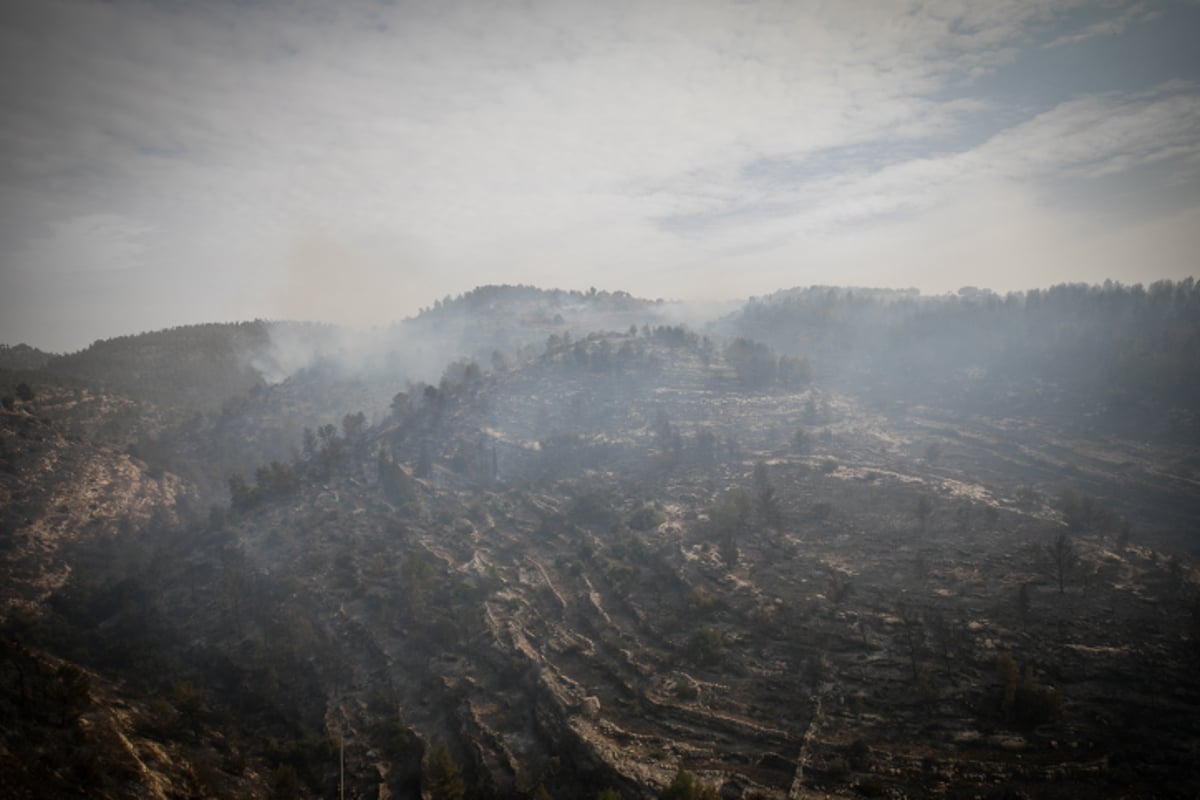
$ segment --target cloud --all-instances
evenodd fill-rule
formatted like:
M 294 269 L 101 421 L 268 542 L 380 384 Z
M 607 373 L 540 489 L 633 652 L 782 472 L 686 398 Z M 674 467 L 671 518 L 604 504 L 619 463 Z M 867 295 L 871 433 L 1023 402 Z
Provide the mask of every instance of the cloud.
M 0 232 L 24 258 L 24 280 L 99 240 L 93 263 L 136 263 L 143 278 L 169 295 L 156 307 L 210 319 L 282 315 L 351 322 L 410 314 L 433 297 L 496 281 L 600 287 L 656 296 L 675 296 L 797 279 L 779 265 L 807 262 L 816 281 L 830 282 L 814 256 L 877 252 L 843 245 L 846 237 L 921 241 L 938 215 L 970 195 L 981 214 L 996 206 L 1036 210 L 1057 179 L 1123 175 L 1139 165 L 1179 162 L 1195 176 L 1196 85 L 1058 97 L 1048 104 L 1018 106 L 975 91 L 983 76 L 1001 74 L 1029 48 L 1086 30 L 1097 9 L 1127 26 L 1151 13 L 1137 5 L 1118 8 L 1079 0 L 804 4 L 779 2 L 575 3 L 438 3 L 93 3 L 48 0 L 0 7 Z M 116 284 L 93 301 L 118 306 L 125 302 Z M 107 218 L 86 236 L 72 227 Z M 188 286 L 192 306 L 171 298 Z M 916 239 L 895 238 L 908 225 Z
M 13 257 L 15 269 L 29 274 L 95 272 L 133 269 L 140 265 L 145 249 L 142 239 L 152 229 L 143 223 L 117 214 L 102 213 L 78 217 L 60 222 L 54 222 L 50 233 L 44 237 L 33 240 Z
M 1087 25 L 1075 32 L 1058 36 L 1045 43 L 1043 47 L 1052 48 L 1075 44 L 1094 38 L 1108 36 L 1116 36 L 1122 33 L 1133 23 L 1151 21 L 1160 17 L 1162 13 L 1160 9 L 1153 9 L 1147 2 L 1135 2 L 1122 9 L 1114 16 L 1102 19 Z

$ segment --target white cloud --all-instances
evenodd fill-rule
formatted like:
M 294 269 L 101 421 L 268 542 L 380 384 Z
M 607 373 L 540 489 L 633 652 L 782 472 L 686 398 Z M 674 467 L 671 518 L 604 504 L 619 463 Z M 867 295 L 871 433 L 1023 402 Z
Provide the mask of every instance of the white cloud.
M 381 323 L 478 283 L 503 281 L 602 286 L 667 297 L 739 282 L 801 282 L 781 265 L 809 262 L 814 281 L 837 281 L 819 273 L 818 258 L 876 257 L 873 242 L 918 243 L 938 224 L 968 224 L 944 211 L 969 195 L 981 215 L 1002 207 L 1033 220 L 1045 183 L 1057 175 L 1103 175 L 1161 159 L 1195 159 L 1196 89 L 1191 83 L 1144 96 L 1128 93 L 1064 99 L 1052 108 L 998 108 L 992 98 L 971 95 L 972 82 L 1018 58 L 1027 37 L 1054 38 L 1057 20 L 1082 2 L 893 2 L 889 3 L 530 3 L 518 13 L 504 4 L 446 3 L 419 9 L 365 2 L 288 4 L 11 3 L 0 10 L 0 177 L 1 232 L 17 251 L 61 254 L 72 253 L 70 220 L 112 217 L 101 263 L 137 262 L 167 287 L 205 283 L 200 318 L 286 314 Z M 325 270 L 354 277 L 334 293 L 320 291 Z M 915 257 L 907 284 L 922 283 Z M 117 289 L 96 302 L 123 303 Z

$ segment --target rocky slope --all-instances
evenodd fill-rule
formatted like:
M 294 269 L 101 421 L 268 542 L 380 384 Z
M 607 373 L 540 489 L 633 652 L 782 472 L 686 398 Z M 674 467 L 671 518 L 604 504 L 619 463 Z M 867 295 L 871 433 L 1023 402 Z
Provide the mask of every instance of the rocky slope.
M 1200 741 L 1196 575 L 1176 552 L 1196 512 L 1194 457 L 1186 447 L 1080 435 L 1045 422 L 965 415 L 923 406 L 881 411 L 821 384 L 755 384 L 720 347 L 676 328 L 553 339 L 543 355 L 520 366 L 459 372 L 436 386 L 413 386 L 376 425 L 346 425 L 257 474 L 228 511 L 191 524 L 163 518 L 114 535 L 127 559 L 75 558 L 76 573 L 28 616 L 9 623 L 38 652 L 68 653 L 101 675 L 125 676 L 143 702 L 187 721 L 175 738 L 218 756 L 208 774 L 228 795 L 270 791 L 330 796 L 337 788 L 339 758 L 332 742 L 343 742 L 348 797 L 415 797 L 430 790 L 444 745 L 474 796 L 589 797 L 608 787 L 628 798 L 654 797 L 682 767 L 727 797 L 922 796 L 1193 796 L 1199 788 L 1190 759 Z M 59 473 L 67 485 L 104 485 L 114 520 L 165 506 L 179 489 L 169 472 L 150 480 L 131 458 L 107 453 L 103 468 L 35 438 L 36 419 L 23 407 L 5 418 L 21 463 L 47 463 L 10 483 L 34 530 L 48 530 L 57 501 L 72 520 L 94 500 L 32 491 Z M 177 797 L 205 794 L 194 776 L 169 778 Z

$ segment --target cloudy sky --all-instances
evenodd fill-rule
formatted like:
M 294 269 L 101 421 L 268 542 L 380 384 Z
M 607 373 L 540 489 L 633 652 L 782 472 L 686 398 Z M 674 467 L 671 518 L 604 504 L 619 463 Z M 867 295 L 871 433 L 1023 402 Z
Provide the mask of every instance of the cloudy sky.
M 620 2 L 361 2 L 5 0 L 0 18 L 0 341 L 71 351 L 100 338 L 186 323 L 263 317 L 374 324 L 406 317 L 439 297 L 491 282 L 626 290 L 641 296 L 702 299 L 813 284 L 913 286 L 935 293 L 973 284 L 1003 291 L 1074 281 L 1146 282 L 1200 273 L 1200 2 L 902 0 L 869 2 Z

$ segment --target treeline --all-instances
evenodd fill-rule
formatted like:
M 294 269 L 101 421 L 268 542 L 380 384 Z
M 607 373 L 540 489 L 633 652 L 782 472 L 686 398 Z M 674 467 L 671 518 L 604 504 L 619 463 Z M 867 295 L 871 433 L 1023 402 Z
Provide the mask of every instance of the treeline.
M 1005 295 L 968 287 L 953 295 L 925 297 L 914 291 L 863 290 L 820 287 L 784 292 L 750 301 L 740 313 L 722 322 L 733 333 L 758 340 L 785 353 L 813 356 L 819 375 L 848 381 L 886 401 L 900 400 L 956 406 L 965 410 L 1069 416 L 1101 415 L 1104 423 L 1167 435 L 1200 431 L 1193 409 L 1200 407 L 1200 288 L 1189 278 L 1144 286 L 1067 284 Z
M 183 326 L 152 332 L 97 341 L 84 350 L 50 359 L 43 368 L 50 373 L 88 380 L 136 398 L 190 411 L 209 410 L 263 382 L 249 362 L 248 354 L 268 347 L 270 338 L 270 322 L 255 321 L 233 324 L 210 324 Z
M 635 297 L 624 291 L 609 292 L 592 288 L 585 292 L 575 290 L 543 289 L 529 285 L 505 285 L 483 285 L 459 295 L 446 297 L 436 301 L 432 307 L 421 309 L 418 318 L 437 313 L 459 313 L 477 314 L 495 311 L 511 312 L 522 307 L 557 307 L 586 305 L 595 310 L 628 311 L 661 304 L 661 300 L 651 301 Z

